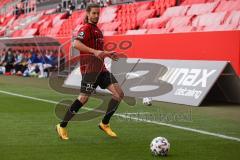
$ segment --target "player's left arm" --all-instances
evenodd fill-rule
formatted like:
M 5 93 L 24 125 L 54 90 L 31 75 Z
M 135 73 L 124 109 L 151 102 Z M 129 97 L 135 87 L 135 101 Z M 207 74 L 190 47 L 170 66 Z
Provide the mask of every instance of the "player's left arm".
M 108 57 L 115 61 L 117 61 L 119 58 L 118 54 L 114 51 L 106 51 L 96 50 L 87 46 L 80 41 L 78 40 L 74 40 L 73 47 L 74 45 L 74 48 L 79 50 L 80 51 L 92 53 L 96 56 L 102 59 L 105 59 L 103 58 Z
M 107 57 L 108 57 L 115 61 L 118 61 L 119 57 L 120 58 L 118 53 L 114 51 L 104 51 L 104 58 Z

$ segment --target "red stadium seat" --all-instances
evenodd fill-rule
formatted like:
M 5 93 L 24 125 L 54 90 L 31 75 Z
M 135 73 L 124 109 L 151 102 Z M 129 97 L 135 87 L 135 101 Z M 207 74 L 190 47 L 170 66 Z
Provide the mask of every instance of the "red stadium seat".
M 17 18 L 14 16 L 6 16 L 8 17 L 4 18 L 4 20 L 1 25 L 3 26 L 7 26 L 15 20 Z
M 60 26 L 62 26 L 66 20 L 67 19 L 63 19 L 58 21 L 54 24 L 53 23 L 53 27 Z
M 119 8 L 119 6 L 116 6 L 106 7 L 101 10 L 101 12 L 98 26 L 104 31 L 112 31 L 117 30 L 121 23 L 120 23 L 126 15 L 127 8 L 126 5 L 121 5 L 122 7 L 119 11 L 118 10 Z M 117 14 L 117 10 L 118 12 Z M 85 18 L 85 15 L 84 16 Z
M 46 10 L 45 13 L 46 14 L 52 14 L 56 12 L 56 9 L 48 9 L 50 10 Z
M 100 23 L 108 23 L 113 21 L 116 17 L 116 13 L 112 13 L 114 14 L 107 14 L 100 17 L 99 22 Z
M 108 14 L 111 13 L 116 13 L 119 7 L 117 6 L 110 6 L 102 8 L 101 7 L 101 11 L 102 15 L 104 13 Z
M 183 17 L 173 17 L 167 22 L 166 27 L 166 28 L 170 29 L 179 28 L 177 27 L 187 26 L 191 24 L 192 20 L 194 17 L 195 16 L 185 16 Z
M 187 15 L 197 15 L 209 13 L 213 12 L 216 8 L 219 3 L 219 1 L 211 3 L 199 4 L 195 4 L 191 6 L 187 13 Z
M 104 31 L 103 34 L 105 36 L 112 36 L 117 34 L 117 32 L 115 31 Z
M 5 34 L 5 30 L 0 30 L 0 36 L 4 36 Z
M 119 33 L 134 34 L 144 34 L 148 29 L 147 33 L 154 33 L 185 32 L 200 31 L 221 30 L 235 30 L 240 24 L 240 0 L 182 0 L 182 5 L 173 7 L 176 3 L 176 0 L 156 0 L 154 1 L 140 2 L 115 6 L 103 7 L 101 10 L 99 22 L 99 28 L 103 30 L 105 35 L 115 35 L 117 30 Z M 85 11 L 81 10 L 82 11 L 74 11 L 71 16 L 67 18 L 65 13 L 60 13 L 47 15 L 37 14 L 28 14 L 22 15 L 16 20 L 15 16 L 10 15 L 13 13 L 8 13 L 8 16 L 0 16 L 0 35 L 7 33 L 12 33 L 12 36 L 26 36 L 37 35 L 64 36 L 71 36 L 74 29 L 79 25 L 83 24 L 85 15 Z M 33 17 L 37 20 L 30 24 L 31 21 L 27 21 Z M 25 29 L 14 31 L 15 30 L 21 28 L 20 26 L 24 26 Z M 45 11 L 46 13 L 55 11 L 56 9 Z M 158 18 L 156 15 L 163 15 Z M 139 27 L 141 31 L 136 31 Z M 38 16 L 40 17 L 39 19 L 35 18 Z M 10 32 L 6 32 L 7 29 Z
M 228 1 L 222 0 L 219 5 L 216 9 L 215 12 L 229 11 L 240 10 L 240 1 L 238 0 L 234 0 Z
M 66 14 L 64 13 L 62 14 L 58 14 L 53 17 L 52 21 L 53 27 L 56 23 L 60 23 L 58 22 L 66 17 Z
M 73 28 L 71 19 L 66 19 L 68 20 L 60 20 L 64 23 L 60 24 L 57 25 L 60 26 L 60 29 L 58 33 L 56 34 L 61 37 L 64 36 L 70 36 L 71 33 Z
M 162 15 L 166 9 L 170 7 L 175 6 L 176 2 L 176 0 L 155 0 L 152 7 L 151 8 L 156 10 L 156 14 L 158 15 Z
M 101 10 L 100 18 L 99 19 L 99 23 L 109 23 L 113 21 L 115 19 L 117 15 L 116 13 L 118 9 L 116 6 L 112 6 L 110 7 L 106 7 Z
M 153 3 L 151 2 L 138 2 L 140 3 L 136 3 L 137 7 L 137 12 L 138 12 L 150 9 L 150 8 Z
M 120 23 L 121 22 L 115 22 L 111 23 L 104 23 L 101 27 L 100 26 L 101 30 L 106 31 L 114 31 L 119 27 Z
M 166 24 L 170 18 L 161 17 L 159 18 L 151 18 L 146 20 L 143 25 L 142 28 L 151 29 L 163 28 Z
M 38 21 L 40 22 L 36 22 L 32 23 L 26 27 L 26 29 L 37 28 L 39 28 L 42 24 L 44 21 Z
M 49 35 L 52 36 L 57 36 L 57 35 L 59 32 L 61 28 L 61 26 L 57 26 L 52 28 L 51 27 Z
M 176 4 L 176 0 L 166 0 L 165 2 L 166 6 L 170 6 L 168 7 L 172 6 L 175 6 Z
M 45 21 L 39 28 L 40 33 L 42 30 L 43 30 L 47 28 L 51 28 L 52 27 L 52 23 L 49 19 L 48 21 Z
M 162 29 L 149 29 L 147 32 L 147 34 L 164 34 L 170 32 L 166 29 L 164 28 Z
M 240 11 L 232 11 L 228 17 L 227 18 L 224 24 L 226 24 L 234 26 L 239 26 L 240 24 Z
M 17 30 L 12 33 L 12 37 L 19 37 L 21 35 L 22 31 L 23 30 Z
M 37 29 L 24 29 L 26 30 L 22 30 L 22 32 L 20 36 L 23 37 L 28 37 L 33 36 L 37 33 Z
M 1 8 L 5 5 L 9 3 L 10 2 L 12 1 L 10 0 L 1 0 L 0 7 Z
M 170 18 L 161 17 L 159 18 L 155 18 L 147 19 L 143 25 L 143 28 L 151 29 L 151 28 L 155 29 L 160 28 L 166 27 L 165 26 L 169 20 Z
M 85 14 L 86 16 L 85 12 L 78 12 L 78 16 L 72 20 L 73 26 L 75 27 L 80 24 L 83 24 L 84 22 Z
M 147 29 L 140 29 L 138 30 L 126 30 L 128 31 L 124 34 L 127 35 L 136 35 L 145 34 L 147 31 Z
M 187 10 L 188 10 L 190 6 L 178 6 L 174 7 L 171 7 L 166 10 L 163 14 L 162 16 L 165 17 L 172 17 L 185 16 L 187 12 Z
M 177 27 L 172 30 L 173 33 L 181 33 L 188 32 L 192 32 L 197 30 L 197 28 L 192 26 L 180 26 L 182 27 Z
M 199 27 L 195 27 L 195 31 L 200 32 L 204 32 L 204 27 L 207 27 L 205 26 L 197 26 Z
M 237 27 L 232 25 L 228 25 L 224 24 L 224 25 L 211 26 L 207 26 L 203 28 L 203 31 L 222 31 L 233 30 L 237 29 Z
M 214 13 L 206 14 L 198 16 L 193 20 L 192 25 L 196 27 L 203 26 L 214 26 L 223 24 L 226 16 L 227 14 L 227 12 L 216 12 L 218 13 Z
M 189 5 L 194 4 L 205 3 L 209 1 L 207 0 L 185 0 L 180 4 L 183 5 Z
M 144 22 L 147 18 L 151 18 L 155 16 L 155 10 L 153 9 L 149 10 L 144 10 L 137 13 L 137 24 L 138 26 L 142 26 Z

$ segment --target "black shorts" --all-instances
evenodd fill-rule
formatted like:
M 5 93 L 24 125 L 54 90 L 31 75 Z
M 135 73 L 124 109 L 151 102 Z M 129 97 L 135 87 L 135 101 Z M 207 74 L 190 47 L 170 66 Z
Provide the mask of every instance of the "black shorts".
M 81 93 L 90 94 L 94 92 L 97 87 L 98 86 L 99 86 L 103 89 L 105 89 L 111 84 L 118 83 L 116 79 L 113 75 L 113 74 L 107 71 L 103 72 L 97 73 L 92 73 L 84 74 L 82 75 L 81 90 L 80 88 Z

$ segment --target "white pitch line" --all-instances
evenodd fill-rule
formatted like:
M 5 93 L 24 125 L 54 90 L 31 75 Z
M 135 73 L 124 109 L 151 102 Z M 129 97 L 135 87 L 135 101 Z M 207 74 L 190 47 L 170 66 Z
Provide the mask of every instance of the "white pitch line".
M 125 112 L 120 115 L 149 115 L 151 113 L 149 112 L 140 112 L 142 113 L 136 112 Z
M 160 122 L 156 121 L 149 120 L 137 118 L 134 118 L 134 117 L 121 114 L 113 114 L 116 116 L 121 117 L 126 119 L 130 119 L 143 122 L 154 124 L 165 126 L 178 129 L 189 131 L 206 135 L 209 135 L 217 137 L 224 139 L 226 139 L 240 142 L 240 138 L 229 136 L 221 134 L 210 132 L 202 130 L 186 127 L 176 125 L 165 123 Z M 0 89 L 0 93 L 6 94 L 8 95 L 15 96 L 19 97 L 33 100 L 40 101 L 53 104 L 57 104 L 60 102 L 44 99 L 28 96 L 15 93 L 5 91 L 1 90 Z M 92 110 L 92 109 L 84 107 L 85 110 Z

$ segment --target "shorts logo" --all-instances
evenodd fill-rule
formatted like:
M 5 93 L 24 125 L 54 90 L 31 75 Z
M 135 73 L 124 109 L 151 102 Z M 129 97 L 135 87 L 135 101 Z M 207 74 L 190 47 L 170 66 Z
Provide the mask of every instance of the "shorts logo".
M 86 91 L 91 92 L 95 90 L 94 87 L 94 85 L 92 84 L 87 84 L 86 89 Z

